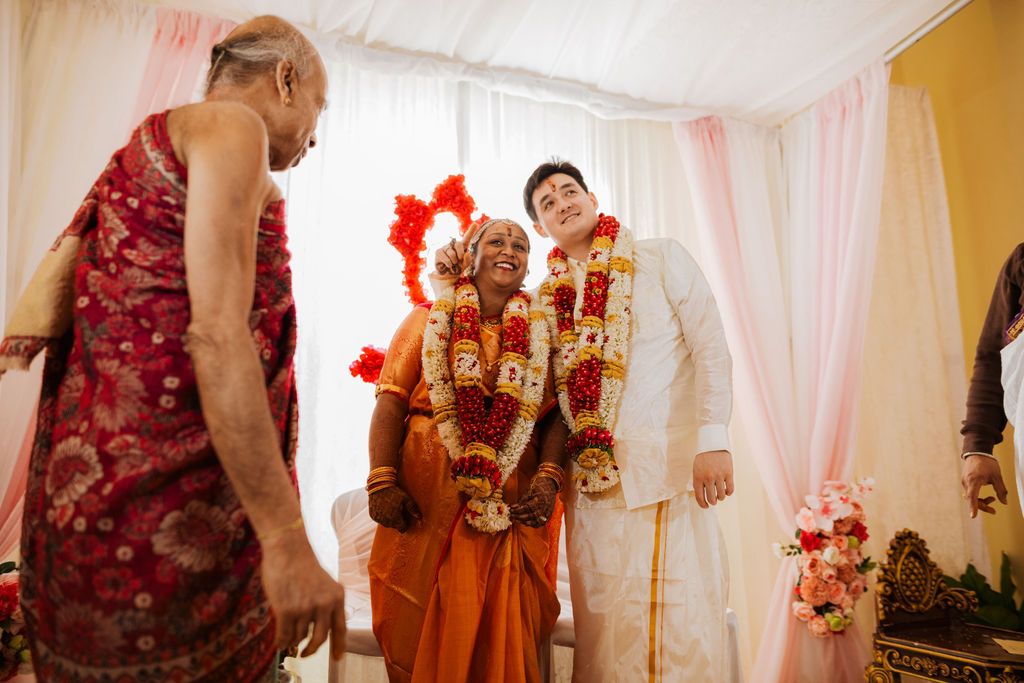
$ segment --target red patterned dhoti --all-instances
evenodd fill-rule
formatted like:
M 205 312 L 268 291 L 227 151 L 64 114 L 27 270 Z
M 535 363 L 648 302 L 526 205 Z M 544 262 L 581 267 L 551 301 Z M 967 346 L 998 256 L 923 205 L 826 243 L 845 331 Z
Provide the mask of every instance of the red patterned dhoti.
M 275 659 L 273 615 L 260 583 L 260 548 L 243 509 L 213 449 L 201 411 L 191 360 L 184 347 L 190 317 L 183 254 L 186 171 L 175 158 L 165 127 L 166 113 L 148 118 L 110 161 L 61 239 L 80 239 L 74 268 L 73 327 L 48 350 L 26 496 L 22 538 L 22 598 L 37 673 L 41 681 L 255 681 L 267 676 Z M 250 326 L 263 363 L 272 414 L 290 468 L 294 462 L 296 411 L 293 366 L 295 319 L 281 202 L 271 205 L 260 220 L 257 277 Z M 33 348 L 32 339 L 7 339 L 0 352 Z

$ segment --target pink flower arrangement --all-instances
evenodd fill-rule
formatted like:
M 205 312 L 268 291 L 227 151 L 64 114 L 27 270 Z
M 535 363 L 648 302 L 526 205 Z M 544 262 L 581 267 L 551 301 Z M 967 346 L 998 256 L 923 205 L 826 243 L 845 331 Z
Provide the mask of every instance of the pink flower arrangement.
M 870 477 L 855 483 L 826 481 L 819 496 L 807 495 L 806 504 L 796 515 L 796 543 L 785 545 L 776 542 L 773 548 L 779 557 L 796 556 L 798 572 L 792 609 L 794 616 L 805 623 L 812 636 L 823 638 L 842 633 L 851 623 L 854 604 L 867 589 L 867 574 L 877 565 L 862 554 L 862 545 L 868 538 L 864 512 L 860 502 L 872 489 L 874 482 Z
M 27 641 L 24 632 L 25 627 L 19 601 L 18 586 L 18 577 L 15 562 L 0 563 L 0 681 L 12 680 L 18 673 L 31 673 L 31 659 Z

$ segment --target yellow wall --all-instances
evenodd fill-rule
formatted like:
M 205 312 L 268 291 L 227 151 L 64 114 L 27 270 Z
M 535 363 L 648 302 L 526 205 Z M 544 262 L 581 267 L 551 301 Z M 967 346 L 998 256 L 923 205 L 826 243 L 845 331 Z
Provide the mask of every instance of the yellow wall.
M 985 316 L 998 270 L 1012 249 L 1024 239 L 1024 3 L 1019 0 L 976 0 L 892 62 L 892 83 L 927 88 L 932 100 L 948 195 L 967 372 L 972 364 L 976 342 Z M 1009 507 L 998 506 L 997 516 L 983 515 L 994 572 L 998 572 L 1000 552 L 1005 550 L 1013 561 L 1018 589 L 1024 596 L 1024 524 L 1014 482 L 1012 431 L 1008 428 L 997 451 L 1011 498 Z M 943 568 L 958 573 L 963 568 Z

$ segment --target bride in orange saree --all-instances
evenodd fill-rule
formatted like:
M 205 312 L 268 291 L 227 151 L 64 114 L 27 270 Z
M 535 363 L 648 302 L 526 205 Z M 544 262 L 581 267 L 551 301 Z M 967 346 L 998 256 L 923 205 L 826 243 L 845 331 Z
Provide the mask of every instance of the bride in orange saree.
M 547 333 L 542 315 L 531 307 L 530 296 L 521 290 L 530 246 L 524 230 L 512 221 L 492 220 L 480 227 L 468 249 L 474 265 L 429 310 L 421 305 L 411 312 L 393 338 L 380 376 L 370 434 L 371 473 L 368 482 L 370 514 L 379 525 L 369 561 L 374 633 L 381 645 L 391 681 L 539 681 L 538 649 L 552 629 L 560 609 L 554 586 L 561 507 L 558 501 L 566 428 L 557 411 L 549 374 Z

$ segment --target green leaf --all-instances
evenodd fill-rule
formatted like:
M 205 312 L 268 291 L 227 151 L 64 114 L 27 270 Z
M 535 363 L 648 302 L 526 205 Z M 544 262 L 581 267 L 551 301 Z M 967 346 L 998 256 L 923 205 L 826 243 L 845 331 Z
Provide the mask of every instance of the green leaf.
M 973 564 L 968 564 L 967 569 L 961 578 L 964 587 L 979 594 L 979 598 L 985 588 L 991 589 L 986 578 L 977 571 Z
M 10 561 L 8 562 L 0 563 L 0 574 L 8 573 L 13 571 L 17 568 L 16 562 Z
M 1012 571 L 1010 559 L 1005 552 L 1002 552 L 1002 558 L 1000 570 L 1000 592 L 1004 599 L 1010 601 L 1010 610 L 1015 607 L 1013 601 L 1016 588 L 1013 581 Z
M 947 575 L 943 575 L 942 578 L 945 583 L 947 587 L 954 588 L 964 588 L 964 585 L 959 581 L 951 576 Z
M 865 574 L 870 571 L 871 571 L 877 567 L 877 563 L 873 561 L 868 557 L 863 560 L 857 567 L 857 571 L 860 573 Z
M 975 615 L 981 622 L 995 627 L 1010 630 L 1017 630 L 1021 623 L 1019 615 L 1014 612 L 1000 605 L 984 605 L 978 609 Z

